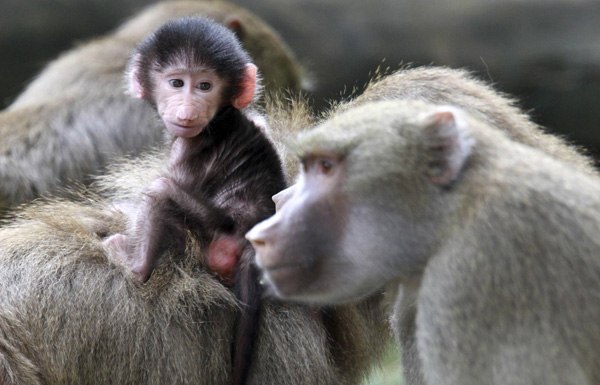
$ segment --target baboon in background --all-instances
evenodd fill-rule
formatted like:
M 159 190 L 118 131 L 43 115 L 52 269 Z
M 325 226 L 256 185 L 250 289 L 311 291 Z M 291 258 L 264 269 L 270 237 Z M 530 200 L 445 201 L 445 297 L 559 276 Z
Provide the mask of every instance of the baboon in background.
M 600 180 L 567 156 L 565 161 L 514 139 L 513 133 L 479 120 L 456 107 L 432 105 L 417 101 L 396 100 L 366 103 L 347 110 L 298 137 L 293 147 L 304 168 L 295 191 L 271 218 L 255 226 L 247 235 L 257 250 L 257 262 L 265 271 L 265 278 L 280 297 L 316 304 L 338 304 L 372 295 L 386 286 L 395 309 L 394 329 L 403 334 L 407 305 L 418 310 L 411 324 L 412 342 L 417 345 L 422 376 L 408 380 L 429 384 L 567 384 L 590 385 L 600 383 L 600 211 Z
M 207 257 L 197 243 L 191 239 L 184 255 L 176 256 L 156 269 L 150 280 L 141 286 L 130 278 L 124 266 L 114 264 L 107 257 L 102 240 L 106 235 L 125 231 L 126 215 L 112 210 L 108 201 L 82 191 L 79 198 L 46 203 L 40 202 L 16 213 L 17 218 L 0 229 L 0 278 L 3 282 L 0 294 L 0 378 L 4 384 L 191 384 L 231 384 L 231 344 L 238 305 L 232 292 L 201 264 Z M 359 384 L 384 351 L 389 333 L 383 313 L 379 310 L 381 298 L 375 297 L 355 304 L 319 310 L 304 306 L 264 301 L 247 384 Z
M 134 100 L 123 93 L 123 74 L 131 51 L 138 42 L 168 20 L 193 15 L 207 16 L 233 29 L 263 76 L 266 93 L 282 89 L 299 90 L 303 79 L 302 70 L 289 49 L 275 31 L 251 13 L 237 6 L 218 1 L 175 1 L 155 4 L 125 23 L 113 33 L 77 47 L 50 63 L 0 115 L 0 212 L 6 207 L 30 200 L 44 193 L 53 193 L 68 180 L 88 181 L 87 176 L 98 172 L 110 159 L 155 145 L 162 141 L 162 125 L 151 108 L 138 100 Z
M 405 100 L 418 100 L 430 103 L 453 105 L 462 108 L 475 117 L 510 135 L 513 140 L 540 150 L 559 159 L 575 166 L 580 170 L 594 177 L 598 174 L 593 165 L 592 160 L 558 137 L 544 133 L 540 127 L 530 121 L 527 115 L 515 106 L 515 101 L 496 91 L 484 82 L 477 79 L 466 71 L 440 67 L 421 67 L 400 70 L 392 74 L 376 79 L 367 86 L 364 92 L 348 102 L 338 104 L 325 118 L 329 118 L 342 111 L 346 111 L 369 102 L 394 99 Z M 416 302 L 419 287 L 409 284 L 400 286 L 398 295 L 403 300 L 397 302 L 394 317 L 397 317 L 397 336 L 400 341 L 404 376 L 406 383 L 414 385 L 423 383 L 419 356 L 415 342 L 415 319 L 417 311 Z M 280 194 L 275 199 L 279 209 L 293 193 L 294 186 Z M 288 152 L 285 158 L 288 169 L 294 168 L 298 162 L 293 158 L 293 154 Z M 306 128 L 313 123 L 307 120 L 301 124 Z M 112 185 L 119 185 L 119 180 L 112 180 Z

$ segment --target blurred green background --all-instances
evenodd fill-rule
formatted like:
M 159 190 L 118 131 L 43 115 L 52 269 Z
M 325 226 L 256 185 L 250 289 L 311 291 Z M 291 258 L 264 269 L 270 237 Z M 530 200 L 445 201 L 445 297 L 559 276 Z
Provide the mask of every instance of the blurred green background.
M 365 380 L 364 385 L 402 385 L 402 380 L 399 355 L 396 348 L 392 346 L 390 347 L 380 368 L 375 369 L 369 378 Z

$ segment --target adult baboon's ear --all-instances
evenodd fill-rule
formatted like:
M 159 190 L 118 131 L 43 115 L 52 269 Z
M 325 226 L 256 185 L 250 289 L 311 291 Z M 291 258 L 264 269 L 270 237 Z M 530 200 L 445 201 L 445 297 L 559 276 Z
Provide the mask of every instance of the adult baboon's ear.
M 425 128 L 425 151 L 427 152 L 428 162 L 427 168 L 429 176 L 432 182 L 443 187 L 455 180 L 459 175 L 471 152 L 471 148 L 475 141 L 469 135 L 469 128 L 463 112 L 455 107 L 443 106 L 438 109 L 430 118 L 429 124 Z
M 244 28 L 243 24 L 237 15 L 233 15 L 228 17 L 227 18 L 223 23 L 224 27 L 225 26 L 232 31 L 241 42 L 243 42 L 245 37 Z
M 234 96 L 231 102 L 232 106 L 238 109 L 245 108 L 253 99 L 256 87 L 257 67 L 251 63 L 246 64 L 244 78 L 242 82 L 241 89 L 238 95 Z

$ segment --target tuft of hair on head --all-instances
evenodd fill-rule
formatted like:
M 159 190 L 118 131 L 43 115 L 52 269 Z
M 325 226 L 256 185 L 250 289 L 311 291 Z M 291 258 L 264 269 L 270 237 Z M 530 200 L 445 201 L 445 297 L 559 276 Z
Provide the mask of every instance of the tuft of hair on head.
M 224 26 L 207 17 L 187 17 L 168 22 L 160 27 L 137 46 L 130 60 L 127 72 L 128 92 L 134 96 L 149 99 L 153 93 L 153 74 L 171 66 L 180 66 L 193 70 L 197 68 L 206 68 L 214 70 L 218 76 L 226 81 L 229 86 L 224 91 L 223 100 L 230 100 L 241 91 L 244 78 L 246 65 L 252 62 L 250 56 L 244 49 L 234 33 Z

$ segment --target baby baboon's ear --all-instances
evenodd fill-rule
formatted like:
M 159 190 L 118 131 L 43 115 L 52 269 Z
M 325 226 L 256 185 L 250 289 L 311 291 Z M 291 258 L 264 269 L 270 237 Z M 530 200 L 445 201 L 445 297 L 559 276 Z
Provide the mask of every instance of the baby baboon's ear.
M 244 78 L 242 85 L 241 90 L 238 95 L 234 96 L 233 100 L 231 102 L 232 106 L 238 109 L 244 108 L 251 103 L 252 99 L 253 99 L 256 87 L 257 68 L 254 64 L 250 63 L 246 64 Z
M 140 99 L 145 98 L 146 94 L 142 85 L 140 70 L 140 55 L 136 54 L 131 60 L 128 70 L 127 74 L 128 78 L 128 82 L 127 89 L 128 93 L 133 96 Z
M 471 151 L 474 141 L 469 135 L 469 127 L 462 111 L 454 107 L 448 106 L 442 106 L 429 119 L 429 124 L 424 128 L 425 142 L 425 150 L 427 154 L 428 163 L 427 167 L 429 176 L 432 182 L 443 187 L 455 180 L 459 175 Z

